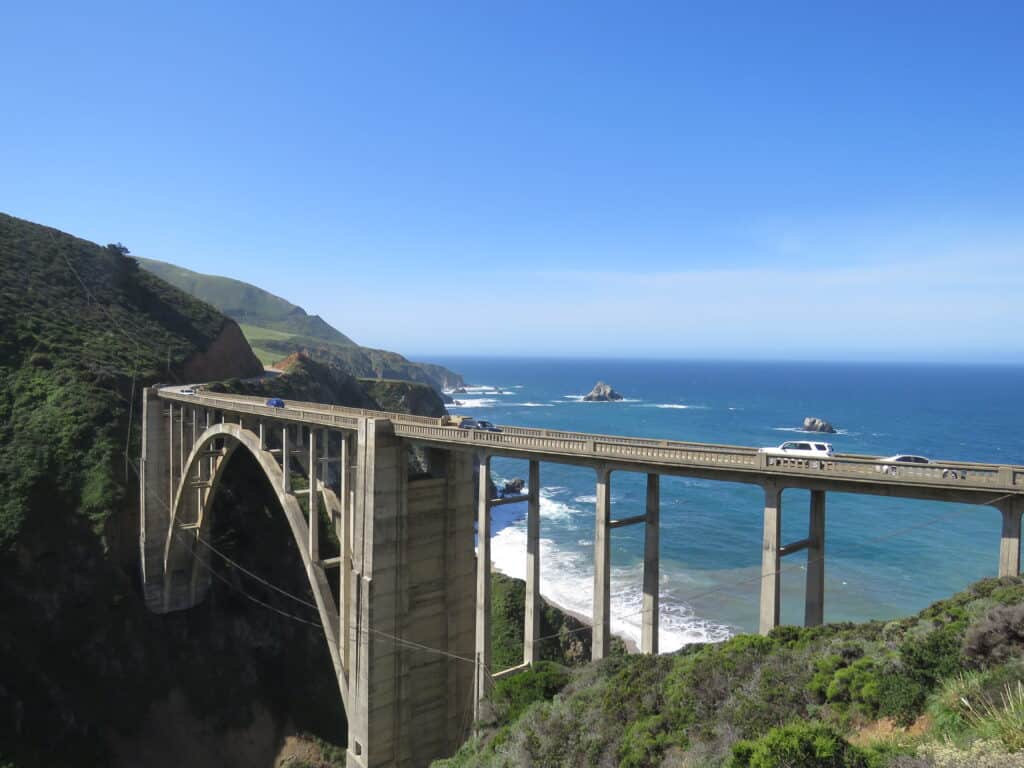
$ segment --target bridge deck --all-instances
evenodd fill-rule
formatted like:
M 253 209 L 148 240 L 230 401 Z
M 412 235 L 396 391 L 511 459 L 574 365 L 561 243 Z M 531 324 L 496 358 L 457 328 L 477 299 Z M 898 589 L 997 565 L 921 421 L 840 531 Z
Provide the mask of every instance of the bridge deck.
M 774 480 L 782 486 L 987 504 L 1003 500 L 1009 494 L 1024 494 L 1024 467 L 956 461 L 936 461 L 926 465 L 900 466 L 895 475 L 887 473 L 879 457 L 840 453 L 826 460 L 769 456 L 752 447 L 699 443 L 507 426 L 499 432 L 459 429 L 436 418 L 302 402 L 290 402 L 286 408 L 267 407 L 263 398 L 211 393 L 184 395 L 176 387 L 160 389 L 159 397 L 195 406 L 259 416 L 268 420 L 310 424 L 337 429 L 355 430 L 362 418 L 390 419 L 397 437 L 442 447 L 484 452 L 488 454 L 633 471 L 762 484 Z

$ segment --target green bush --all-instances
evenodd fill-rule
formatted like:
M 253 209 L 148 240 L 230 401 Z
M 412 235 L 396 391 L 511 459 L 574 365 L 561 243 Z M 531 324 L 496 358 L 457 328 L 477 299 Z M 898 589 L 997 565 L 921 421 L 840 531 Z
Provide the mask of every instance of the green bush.
M 569 679 L 568 671 L 563 667 L 552 662 L 540 661 L 526 671 L 501 679 L 496 683 L 492 696 L 492 702 L 499 716 L 506 722 L 511 722 L 517 719 L 527 707 L 537 701 L 549 700 L 565 686 Z
M 829 726 L 819 723 L 798 722 L 773 729 L 756 741 L 741 741 L 734 745 L 728 768 L 869 768 L 868 754 L 850 744 Z

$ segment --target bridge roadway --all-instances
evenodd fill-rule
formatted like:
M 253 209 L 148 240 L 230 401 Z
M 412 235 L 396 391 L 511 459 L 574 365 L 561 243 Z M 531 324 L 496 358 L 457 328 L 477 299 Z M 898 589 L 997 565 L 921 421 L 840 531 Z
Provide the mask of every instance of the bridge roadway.
M 283 408 L 268 407 L 263 398 L 205 392 L 186 394 L 177 386 L 147 389 L 144 396 L 140 542 L 146 603 L 156 612 L 187 609 L 203 600 L 209 589 L 209 553 L 200 545 L 211 524 L 208 512 L 230 455 L 239 448 L 254 455 L 275 491 L 303 558 L 331 654 L 349 724 L 348 766 L 421 765 L 451 753 L 465 737 L 468 719 L 479 714 L 495 678 L 526 667 L 540 658 L 540 462 L 589 466 L 596 474 L 594 553 L 592 658 L 603 658 L 610 648 L 610 555 L 613 530 L 626 525 L 645 525 L 640 651 L 658 653 L 660 476 L 675 475 L 760 485 L 764 493 L 759 631 L 768 632 L 780 622 L 781 558 L 807 550 L 804 623 L 810 627 L 824 621 L 826 493 L 872 494 L 994 507 L 1002 516 L 998 575 L 1018 576 L 1024 495 L 1024 467 L 954 461 L 900 467 L 893 474 L 879 457 L 841 454 L 824 459 L 769 456 L 756 448 L 506 426 L 497 432 L 461 429 L 436 418 L 291 401 Z M 525 621 L 523 664 L 495 673 L 491 668 L 490 532 L 492 507 L 512 500 L 489 498 L 490 461 L 495 455 L 528 460 Z M 643 513 L 623 519 L 612 518 L 611 474 L 622 471 L 647 474 L 646 506 Z M 807 537 L 787 544 L 781 540 L 782 493 L 791 487 L 810 490 Z M 409 477 L 407 455 L 409 446 L 429 447 L 430 477 Z M 337 557 L 320 553 L 321 508 L 325 510 L 339 542 Z M 296 488 L 294 475 L 306 476 Z
M 445 425 L 437 418 L 303 402 L 289 402 L 285 408 L 267 407 L 264 398 L 212 393 L 181 395 L 181 387 L 161 388 L 159 397 L 189 405 L 256 415 L 272 421 L 314 424 L 328 428 L 355 429 L 361 418 L 389 419 L 397 437 L 429 445 L 467 450 L 491 455 L 615 469 L 763 485 L 770 478 L 785 487 L 870 494 L 985 505 L 1006 494 L 1024 494 L 1024 467 L 957 461 L 934 461 L 926 465 L 900 466 L 894 475 L 885 471 L 880 457 L 839 453 L 827 460 L 769 456 L 752 447 L 606 435 L 501 425 L 501 432 L 463 429 Z

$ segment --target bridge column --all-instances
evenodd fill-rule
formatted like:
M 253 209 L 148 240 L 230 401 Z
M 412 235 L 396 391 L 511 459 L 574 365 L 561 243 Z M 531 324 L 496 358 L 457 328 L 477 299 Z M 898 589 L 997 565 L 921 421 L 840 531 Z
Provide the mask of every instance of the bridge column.
M 808 535 L 808 548 L 806 571 L 805 608 L 805 626 L 820 626 L 823 622 L 824 604 L 825 548 L 825 522 L 826 500 L 825 491 L 811 491 L 810 512 Z
M 539 460 L 530 460 L 529 466 L 527 525 L 527 558 L 525 602 L 524 651 L 524 663 L 533 664 L 540 660 L 540 646 L 539 642 L 541 606 L 540 589 L 540 562 L 539 541 L 540 537 L 539 500 L 540 481 L 539 472 Z
M 1021 529 L 1021 518 L 1024 511 L 1024 501 L 1016 498 L 1012 498 L 1001 503 L 999 507 L 1002 515 L 1002 526 L 999 563 L 999 577 L 1015 577 L 1020 575 Z
M 317 563 L 320 559 L 319 532 L 319 500 L 318 483 L 320 474 L 318 470 L 321 465 L 317 447 L 317 430 L 310 426 L 308 445 L 308 481 L 309 485 L 308 498 L 308 541 L 309 555 L 311 563 Z M 324 474 L 326 478 L 326 468 Z M 326 439 L 324 443 L 326 448 Z
M 611 503 L 610 482 L 611 470 L 601 466 L 597 473 L 596 496 L 596 520 L 594 546 L 594 577 L 593 600 L 592 645 L 592 660 L 596 661 L 604 658 L 608 654 L 610 643 L 610 544 Z
M 290 432 L 290 424 L 284 423 L 281 429 L 282 439 L 281 437 L 282 477 L 282 490 L 287 493 L 291 493 L 290 466 L 291 445 L 289 436 Z
M 400 579 L 404 547 L 403 536 L 407 467 L 401 441 L 395 438 L 390 421 L 383 419 L 364 419 L 358 429 L 357 487 L 355 522 L 355 540 L 360 544 L 353 549 L 353 596 L 346 610 L 353 611 L 350 642 L 355 651 L 355 659 L 349 670 L 348 747 L 346 765 L 361 768 L 399 764 L 401 707 L 401 649 L 396 638 L 401 638 L 402 594 Z
M 476 681 L 474 707 L 474 716 L 479 719 L 481 703 L 488 693 L 492 684 L 491 671 L 491 559 L 490 555 L 491 503 L 488 482 L 490 475 L 490 456 L 485 455 L 480 459 L 478 479 L 477 561 L 476 576 L 476 628 L 475 653 Z
M 641 649 L 642 653 L 658 654 L 659 614 L 660 512 L 660 477 L 656 474 L 648 474 L 647 483 L 643 584 L 643 603 Z
M 766 634 L 779 625 L 780 613 L 780 564 L 781 500 L 782 490 L 778 485 L 769 482 L 764 485 L 765 499 L 763 529 L 762 570 L 759 630 L 761 634 Z

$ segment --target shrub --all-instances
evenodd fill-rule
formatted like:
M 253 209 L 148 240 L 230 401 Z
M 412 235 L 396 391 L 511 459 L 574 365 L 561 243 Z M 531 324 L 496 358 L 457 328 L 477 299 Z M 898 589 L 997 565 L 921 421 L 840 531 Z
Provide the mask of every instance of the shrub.
M 497 681 L 492 696 L 492 702 L 502 721 L 511 722 L 518 718 L 524 710 L 536 701 L 549 700 L 565 686 L 569 679 L 568 670 L 554 663 L 541 661 L 524 671 Z
M 773 729 L 756 741 L 741 741 L 734 745 L 728 768 L 823 768 L 868 768 L 868 759 L 866 753 L 850 744 L 829 726 L 819 723 L 799 722 Z
M 999 664 L 1024 654 L 1024 603 L 1001 606 L 991 610 L 985 618 L 970 628 L 965 637 L 963 650 L 964 654 L 974 665 L 983 667 Z

